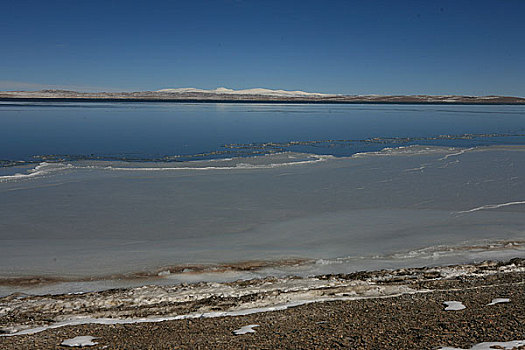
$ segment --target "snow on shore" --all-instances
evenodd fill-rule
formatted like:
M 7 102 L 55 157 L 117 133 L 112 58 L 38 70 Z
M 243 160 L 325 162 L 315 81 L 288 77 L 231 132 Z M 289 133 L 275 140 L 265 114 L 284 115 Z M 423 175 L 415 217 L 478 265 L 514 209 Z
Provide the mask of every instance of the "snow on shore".
M 257 332 L 252 328 L 257 327 L 259 327 L 260 326 L 256 324 L 252 324 L 250 325 L 244 326 L 239 329 L 233 331 L 234 334 L 237 335 L 241 335 L 249 333 L 253 333 Z
M 99 344 L 95 342 L 92 341 L 96 338 L 92 336 L 77 336 L 77 337 L 69 339 L 64 340 L 61 344 L 63 346 L 72 347 L 76 347 L 93 346 Z
M 488 342 L 480 343 L 475 345 L 469 349 L 463 349 L 452 347 L 443 347 L 437 350 L 485 350 L 500 349 L 507 350 L 518 349 L 525 346 L 525 340 L 515 340 L 517 341 L 501 342 Z

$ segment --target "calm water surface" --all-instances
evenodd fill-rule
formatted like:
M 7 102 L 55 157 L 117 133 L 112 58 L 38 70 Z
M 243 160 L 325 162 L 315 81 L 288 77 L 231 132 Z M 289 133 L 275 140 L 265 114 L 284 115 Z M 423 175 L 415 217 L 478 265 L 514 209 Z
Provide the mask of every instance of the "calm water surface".
M 261 104 L 190 104 L 168 103 L 9 103 L 0 103 L 0 160 L 32 160 L 33 156 L 46 155 L 93 157 L 113 157 L 127 159 L 147 159 L 178 155 L 189 156 L 178 159 L 213 158 L 283 150 L 343 156 L 358 152 L 379 150 L 385 147 L 413 144 L 464 146 L 499 144 L 525 144 L 525 106 L 413 105 L 291 105 Z M 294 141 L 360 140 L 374 138 L 400 138 L 409 137 L 424 138 L 446 135 L 458 136 L 465 134 L 479 134 L 471 139 L 408 140 L 404 143 L 382 140 L 378 143 L 362 142 L 330 142 L 302 145 L 281 144 L 275 147 L 224 148 L 228 144 L 283 143 Z M 488 133 L 505 135 L 480 136 Z M 205 153 L 197 157 L 191 156 Z

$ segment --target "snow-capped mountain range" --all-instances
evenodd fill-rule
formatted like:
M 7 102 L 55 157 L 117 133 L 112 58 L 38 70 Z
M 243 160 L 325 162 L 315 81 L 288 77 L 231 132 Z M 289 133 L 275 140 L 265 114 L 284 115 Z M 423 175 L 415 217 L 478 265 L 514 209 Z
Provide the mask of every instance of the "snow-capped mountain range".
M 479 96 L 437 95 L 356 95 L 328 94 L 313 92 L 278 90 L 259 88 L 236 90 L 221 87 L 216 89 L 180 88 L 170 88 L 153 91 L 115 92 L 80 92 L 64 90 L 16 91 L 0 91 L 0 101 L 10 100 L 61 101 L 162 101 L 183 102 L 187 101 L 196 102 L 250 102 L 257 103 L 262 102 L 285 103 L 359 103 L 422 104 L 520 104 L 525 105 L 525 98 L 508 96 Z
M 218 88 L 209 90 L 194 88 L 171 88 L 158 90 L 155 92 L 164 93 L 190 93 L 213 94 L 238 95 L 254 95 L 271 96 L 294 97 L 312 97 L 335 96 L 337 95 L 318 93 L 313 93 L 301 91 L 274 90 L 263 88 L 257 88 L 236 90 L 230 89 L 223 87 Z

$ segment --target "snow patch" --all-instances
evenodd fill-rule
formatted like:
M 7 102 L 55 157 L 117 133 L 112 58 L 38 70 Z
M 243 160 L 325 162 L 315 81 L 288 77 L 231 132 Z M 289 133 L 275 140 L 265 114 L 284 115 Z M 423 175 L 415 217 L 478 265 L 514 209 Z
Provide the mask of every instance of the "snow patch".
M 249 333 L 253 333 L 257 332 L 252 328 L 257 327 L 259 327 L 260 326 L 256 324 L 252 324 L 250 325 L 244 326 L 239 329 L 233 331 L 234 334 L 237 335 L 241 335 Z
M 525 340 L 515 340 L 517 341 L 501 342 L 487 342 L 476 344 L 468 350 L 485 350 L 502 349 L 507 350 L 516 349 L 520 347 L 525 346 Z M 458 348 L 452 347 L 442 347 L 437 350 L 467 350 L 465 349 Z
M 497 298 L 493 299 L 489 304 L 486 305 L 494 305 L 500 303 L 509 303 L 510 301 L 510 299 L 508 298 Z
M 99 344 L 97 343 L 92 340 L 96 338 L 92 336 L 77 336 L 77 337 L 69 339 L 64 340 L 61 344 L 62 346 L 75 347 L 93 346 Z
M 466 308 L 461 302 L 455 301 L 445 301 L 444 303 L 446 306 L 445 311 L 455 311 L 462 310 Z

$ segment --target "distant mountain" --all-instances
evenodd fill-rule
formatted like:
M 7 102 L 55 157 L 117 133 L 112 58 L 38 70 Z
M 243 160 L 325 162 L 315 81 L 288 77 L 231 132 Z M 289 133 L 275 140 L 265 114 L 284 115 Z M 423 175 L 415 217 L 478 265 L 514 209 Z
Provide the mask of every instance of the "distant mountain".
M 165 89 L 157 90 L 157 92 L 164 93 L 190 93 L 213 94 L 240 95 L 248 95 L 271 96 L 294 97 L 314 97 L 333 96 L 337 96 L 332 94 L 314 93 L 299 91 L 274 90 L 262 88 L 254 88 L 250 89 L 236 90 L 221 87 L 216 89 L 211 90 L 207 90 L 194 88 L 181 88 Z
M 79 92 L 64 90 L 18 91 L 0 91 L 0 100 L 52 101 L 152 101 L 183 102 L 187 101 L 196 102 L 240 102 L 309 103 L 355 103 L 416 104 L 525 104 L 525 98 L 506 96 L 470 96 L 448 95 L 344 95 L 297 91 L 275 90 L 259 88 L 236 90 L 221 87 L 216 89 L 208 90 L 193 88 L 183 88 L 163 89 L 156 91 L 122 92 Z

